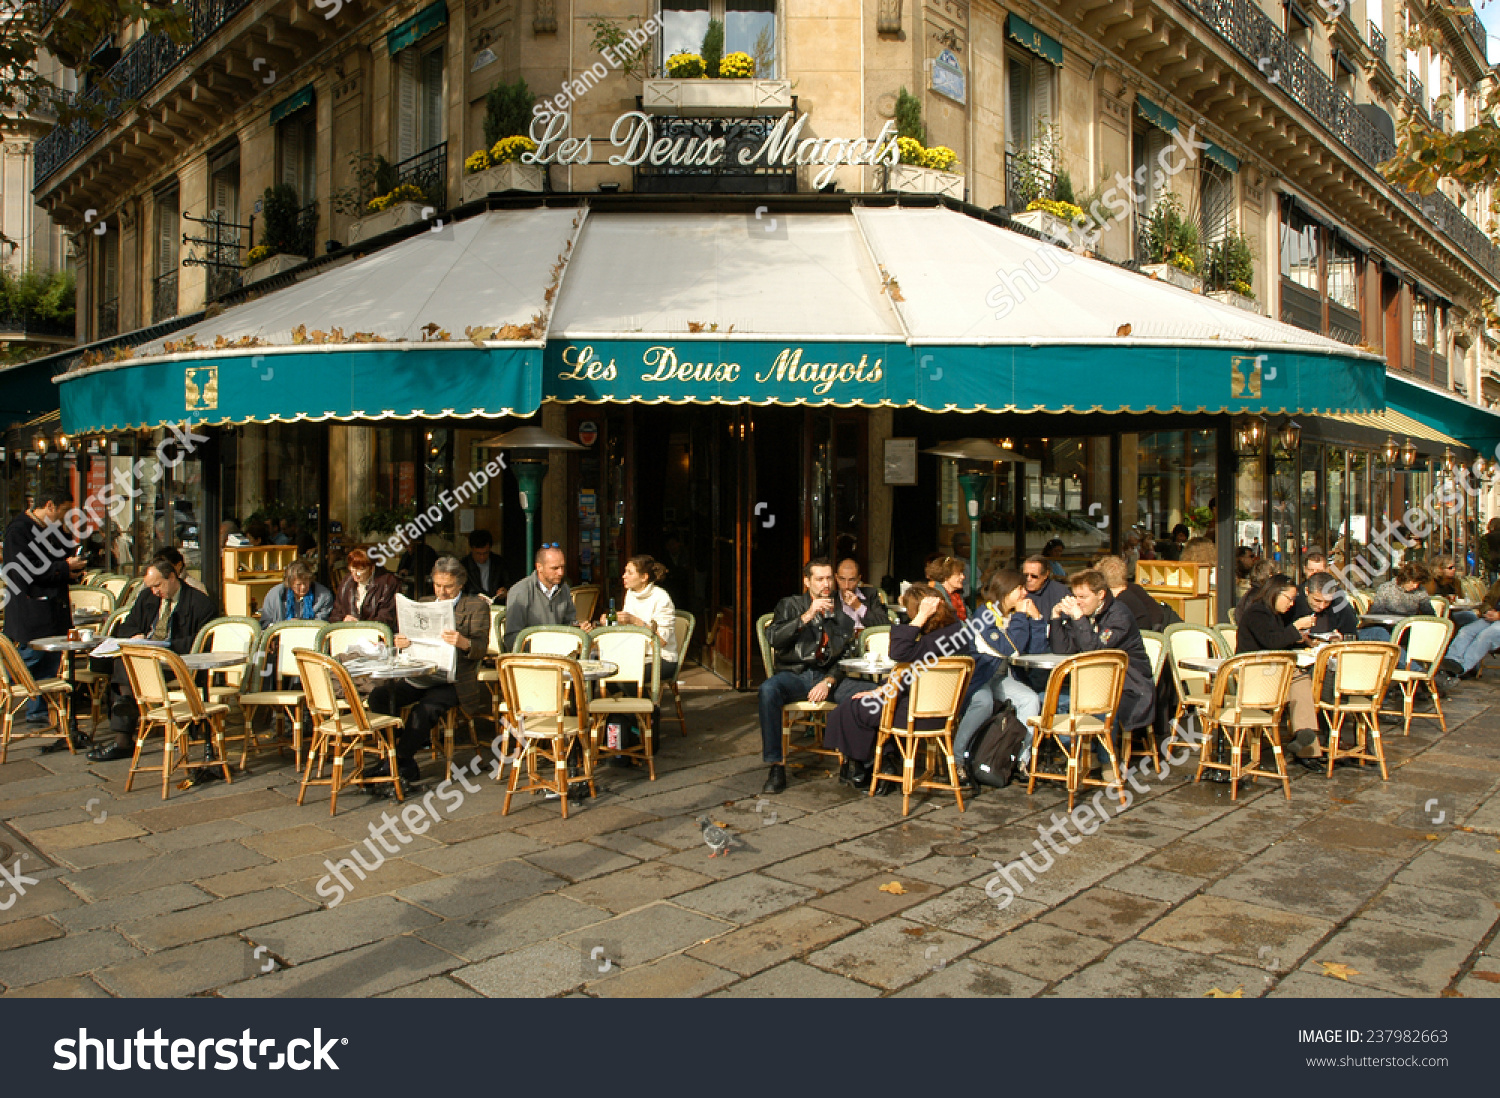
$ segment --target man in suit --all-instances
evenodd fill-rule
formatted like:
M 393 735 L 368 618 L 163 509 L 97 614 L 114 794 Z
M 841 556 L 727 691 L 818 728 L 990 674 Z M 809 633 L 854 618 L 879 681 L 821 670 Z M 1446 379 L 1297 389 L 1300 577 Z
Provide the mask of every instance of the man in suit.
M 448 682 L 439 674 L 411 680 L 389 680 L 371 694 L 370 707 L 377 712 L 396 716 L 407 706 L 413 706 L 397 739 L 398 777 L 407 788 L 421 780 L 415 753 L 430 741 L 431 730 L 454 706 L 462 709 L 471 719 L 491 713 L 491 695 L 477 676 L 487 654 L 490 628 L 489 602 L 477 596 L 462 594 L 468 575 L 459 559 L 447 555 L 436 562 L 431 577 L 435 596 L 420 600 L 424 602 L 455 600 L 455 629 L 441 633 L 441 640 L 457 649 L 454 678 Z M 405 649 L 412 643 L 405 635 L 397 633 L 394 638 L 396 649 Z M 388 774 L 388 764 L 380 763 L 368 772 L 370 777 Z M 394 796 L 392 785 L 368 787 Z
M 874 587 L 863 585 L 860 567 L 853 559 L 844 559 L 839 563 L 835 576 L 839 598 L 839 611 L 853 620 L 856 634 L 866 628 L 889 625 L 890 621 L 885 607 Z
M 144 575 L 144 589 L 129 612 L 114 630 L 117 637 L 132 639 L 165 640 L 172 651 L 187 655 L 200 629 L 219 614 L 213 598 L 195 588 L 183 585 L 170 561 L 158 558 L 151 563 Z M 117 697 L 111 708 L 110 727 L 118 736 L 114 743 L 97 747 L 87 755 L 90 761 L 100 762 L 131 758 L 133 753 L 131 741 L 137 730 L 139 711 L 131 689 L 123 660 L 95 660 L 97 670 L 108 671 L 112 679 L 111 692 Z
M 61 653 L 40 651 L 29 647 L 33 640 L 66 634 L 71 627 L 69 586 L 81 572 L 85 562 L 73 552 L 74 542 L 59 521 L 71 498 L 58 489 L 46 489 L 33 498 L 33 505 L 12 521 L 3 534 L 3 575 L 8 594 L 3 633 L 16 645 L 22 659 L 37 680 L 56 675 Z M 27 722 L 39 724 L 47 719 L 48 706 L 39 697 L 28 702 L 25 715 Z M 48 752 L 63 749 L 67 744 L 61 739 L 43 749 Z
M 464 591 L 465 595 L 478 595 L 490 602 L 505 595 L 507 590 L 502 578 L 501 562 L 492 550 L 492 535 L 485 529 L 476 529 L 468 535 L 470 553 L 462 560 L 468 576 Z
M 590 628 L 590 623 L 579 621 L 571 590 L 565 580 L 565 556 L 556 545 L 542 547 L 535 555 L 535 572 L 511 586 L 506 595 L 505 637 L 507 650 L 515 651 L 516 636 L 525 628 L 541 625 L 577 625 L 586 630 Z

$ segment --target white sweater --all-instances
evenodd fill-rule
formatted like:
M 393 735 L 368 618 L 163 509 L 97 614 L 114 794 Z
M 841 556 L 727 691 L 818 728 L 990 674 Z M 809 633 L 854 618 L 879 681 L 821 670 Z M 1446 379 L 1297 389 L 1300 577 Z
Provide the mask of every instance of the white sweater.
M 661 640 L 661 658 L 663 662 L 675 662 L 678 658 L 676 647 L 675 618 L 675 605 L 667 592 L 654 584 L 648 584 L 639 592 L 626 591 L 623 611 L 650 623 L 656 630 Z

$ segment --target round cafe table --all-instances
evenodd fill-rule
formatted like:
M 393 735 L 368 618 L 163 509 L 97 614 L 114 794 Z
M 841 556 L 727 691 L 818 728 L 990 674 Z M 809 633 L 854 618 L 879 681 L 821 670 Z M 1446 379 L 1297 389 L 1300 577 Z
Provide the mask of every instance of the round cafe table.
M 390 680 L 419 677 L 436 671 L 438 666 L 433 662 L 421 660 L 387 659 L 362 659 L 350 660 L 344 667 L 352 677 L 368 677 L 380 680 Z
M 1365 613 L 1359 619 L 1361 626 L 1379 626 L 1391 628 L 1411 615 L 1381 613 Z
M 194 671 L 205 671 L 222 669 L 243 664 L 248 661 L 248 655 L 231 651 L 217 652 L 190 653 L 180 656 L 185 666 Z
M 1010 663 L 1015 666 L 1041 670 L 1051 670 L 1070 658 L 1071 654 L 1062 654 L 1051 652 L 1014 654 L 1009 657 Z
M 850 658 L 839 661 L 838 667 L 852 677 L 877 681 L 885 678 L 896 666 L 895 661 L 887 660 L 870 660 L 863 658 Z
M 598 660 L 578 660 L 585 681 L 596 681 L 608 678 L 618 673 L 619 668 L 617 664 L 608 661 Z
M 67 635 L 35 639 L 30 642 L 30 647 L 39 651 L 63 653 L 67 658 L 67 669 L 65 677 L 70 686 L 69 725 L 68 736 L 75 748 L 84 746 L 92 741 L 92 737 L 82 738 L 78 730 L 76 709 L 72 703 L 78 689 L 75 653 L 90 652 L 104 642 L 104 637 L 95 637 L 89 640 L 69 640 Z

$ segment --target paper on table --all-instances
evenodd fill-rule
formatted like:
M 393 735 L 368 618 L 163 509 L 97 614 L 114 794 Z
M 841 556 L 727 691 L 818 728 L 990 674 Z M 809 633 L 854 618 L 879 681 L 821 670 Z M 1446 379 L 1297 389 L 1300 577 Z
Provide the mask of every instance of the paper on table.
M 119 655 L 120 645 L 118 638 L 108 638 L 101 644 L 91 651 L 90 656 L 105 658 Z M 141 638 L 128 641 L 132 643 L 160 647 L 170 647 L 170 642 Z
M 432 602 L 419 602 L 397 594 L 397 613 L 398 631 L 412 642 L 406 653 L 413 658 L 426 660 L 436 664 L 440 674 L 449 682 L 455 678 L 457 648 L 440 639 L 443 632 L 455 630 L 455 603 L 450 601 Z

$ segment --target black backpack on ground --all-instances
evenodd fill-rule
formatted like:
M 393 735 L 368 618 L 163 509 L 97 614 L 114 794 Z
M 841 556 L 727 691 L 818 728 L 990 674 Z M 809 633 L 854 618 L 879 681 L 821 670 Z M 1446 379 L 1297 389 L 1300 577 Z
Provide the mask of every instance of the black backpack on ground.
M 974 780 L 980 784 L 995 788 L 1005 788 L 1012 779 L 1016 766 L 1016 760 L 1026 742 L 1027 728 L 1017 717 L 1013 703 L 1005 700 L 981 730 L 970 750 L 968 765 Z

